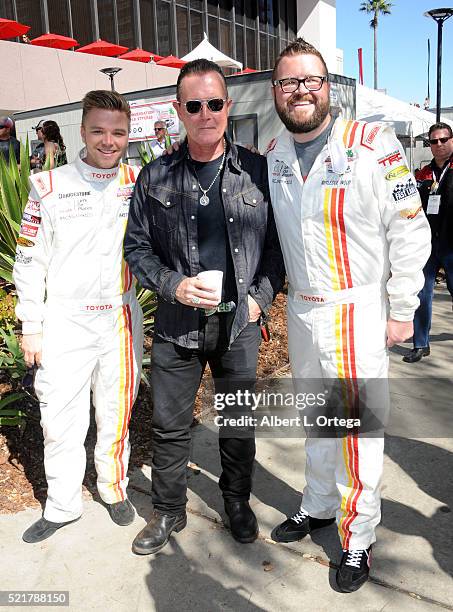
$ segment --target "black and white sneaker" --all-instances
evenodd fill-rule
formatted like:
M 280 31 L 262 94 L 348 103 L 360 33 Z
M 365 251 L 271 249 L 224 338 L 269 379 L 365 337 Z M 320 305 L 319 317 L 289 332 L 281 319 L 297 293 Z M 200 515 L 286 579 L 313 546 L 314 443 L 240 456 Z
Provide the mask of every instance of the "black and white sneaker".
M 310 517 L 308 513 L 301 508 L 296 514 L 286 520 L 275 528 L 272 535 L 274 541 L 283 542 L 291 542 L 300 540 L 313 531 L 327 526 L 331 524 L 335 521 L 335 518 L 321 519 Z
M 344 550 L 339 569 L 337 570 L 336 579 L 338 587 L 342 592 L 349 593 L 356 591 L 368 580 L 371 563 L 371 545 L 368 549 Z

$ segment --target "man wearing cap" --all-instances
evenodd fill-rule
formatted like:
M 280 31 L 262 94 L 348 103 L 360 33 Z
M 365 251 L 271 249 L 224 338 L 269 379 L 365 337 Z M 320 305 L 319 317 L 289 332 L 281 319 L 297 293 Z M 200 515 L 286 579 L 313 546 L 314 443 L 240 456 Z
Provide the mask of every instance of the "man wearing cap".
M 11 131 L 14 127 L 14 122 L 10 117 L 6 116 L 0 116 L 0 152 L 4 157 L 7 163 L 9 163 L 10 155 L 10 146 L 12 146 L 14 154 L 16 158 L 17 163 L 21 162 L 20 161 L 20 143 L 15 137 L 11 135 Z
M 43 126 L 44 120 L 40 120 L 37 125 L 32 128 L 36 131 L 36 135 L 38 139 L 38 143 L 33 147 L 32 154 L 30 158 L 30 167 L 33 169 L 38 169 L 42 166 L 44 157 L 45 149 L 44 141 Z

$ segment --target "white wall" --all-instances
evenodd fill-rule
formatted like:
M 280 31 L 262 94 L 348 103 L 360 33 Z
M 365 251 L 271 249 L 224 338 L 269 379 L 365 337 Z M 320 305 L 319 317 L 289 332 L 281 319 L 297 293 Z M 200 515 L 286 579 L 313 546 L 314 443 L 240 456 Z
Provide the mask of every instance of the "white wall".
M 329 72 L 337 73 L 336 23 L 336 0 L 297 0 L 297 35 L 302 37 L 318 49 L 322 54 L 327 64 Z
M 128 92 L 162 86 L 175 84 L 179 73 L 177 69 L 119 59 L 47 48 L 7 41 L 0 41 L 0 52 L 2 71 L 2 82 L 8 86 L 0 88 L 0 108 L 3 114 L 49 107 L 62 104 L 80 101 L 87 92 L 93 89 L 110 89 L 110 79 L 99 71 L 100 68 L 116 66 L 123 68 L 115 77 L 115 88 L 120 92 Z

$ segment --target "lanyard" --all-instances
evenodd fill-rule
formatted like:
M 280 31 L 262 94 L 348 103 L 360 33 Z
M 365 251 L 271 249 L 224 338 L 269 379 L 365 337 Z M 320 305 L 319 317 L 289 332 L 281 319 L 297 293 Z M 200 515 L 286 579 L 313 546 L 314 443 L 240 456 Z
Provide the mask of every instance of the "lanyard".
M 430 190 L 430 194 L 433 195 L 437 194 L 437 192 L 445 175 L 447 171 L 450 167 L 450 159 L 442 172 L 440 176 L 439 181 L 436 180 L 434 172 L 433 171 L 434 180 L 431 186 Z

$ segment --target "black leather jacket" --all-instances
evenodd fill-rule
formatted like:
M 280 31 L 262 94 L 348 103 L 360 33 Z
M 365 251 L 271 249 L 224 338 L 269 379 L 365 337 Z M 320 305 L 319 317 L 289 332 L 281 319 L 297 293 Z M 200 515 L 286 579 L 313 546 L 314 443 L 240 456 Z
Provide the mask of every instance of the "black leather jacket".
M 142 286 L 155 291 L 158 296 L 158 307 L 155 317 L 155 333 L 164 339 L 187 348 L 198 348 L 199 309 L 175 302 L 176 288 L 184 278 L 197 276 L 199 270 L 197 224 L 198 184 L 187 158 L 187 144 L 183 143 L 179 149 L 171 155 L 162 157 L 144 167 L 139 175 L 131 202 L 124 244 L 124 256 L 132 272 Z M 234 268 L 238 301 L 230 333 L 230 345 L 246 326 L 249 318 L 247 297 L 250 293 L 265 314 L 284 281 L 284 266 L 269 196 L 266 158 L 229 142 L 221 185 L 228 237 Z

